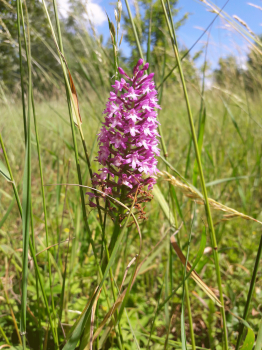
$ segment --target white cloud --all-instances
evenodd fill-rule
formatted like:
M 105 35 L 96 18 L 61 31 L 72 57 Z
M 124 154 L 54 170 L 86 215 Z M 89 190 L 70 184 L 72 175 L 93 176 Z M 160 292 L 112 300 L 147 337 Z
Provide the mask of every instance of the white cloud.
M 104 24 L 107 20 L 106 14 L 105 13 L 102 8 L 99 4 L 93 2 L 93 0 L 87 0 L 89 1 L 85 1 L 86 5 L 86 12 L 88 13 L 83 15 L 87 20 L 87 14 L 91 20 L 95 26 L 100 26 Z M 59 0 L 58 4 L 59 10 L 60 13 L 62 17 L 67 18 L 69 10 L 70 0 Z

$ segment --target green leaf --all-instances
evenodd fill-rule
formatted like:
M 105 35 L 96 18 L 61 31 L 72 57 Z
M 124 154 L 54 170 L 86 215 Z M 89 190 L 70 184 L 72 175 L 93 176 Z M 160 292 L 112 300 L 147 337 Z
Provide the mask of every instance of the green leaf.
M 200 155 L 201 155 L 203 145 L 204 133 L 206 118 L 206 109 L 205 107 L 200 111 L 199 122 L 198 141 L 198 147 Z M 197 182 L 198 172 L 199 174 L 197 160 L 195 159 L 193 171 L 193 185 L 196 186 Z
M 261 350 L 262 348 L 262 319 L 260 322 L 259 330 L 257 335 L 256 344 L 254 350 Z
M 175 220 L 171 209 L 165 199 L 162 193 L 157 185 L 154 185 L 153 191 L 154 196 L 160 205 L 165 215 L 169 221 L 171 225 L 175 227 Z
M 11 181 L 11 178 L 8 170 L 2 161 L 0 159 L 0 173 L 7 181 Z
M 255 335 L 252 329 L 250 328 L 248 328 L 248 332 L 243 345 L 241 349 L 242 350 L 252 350 L 255 340 Z

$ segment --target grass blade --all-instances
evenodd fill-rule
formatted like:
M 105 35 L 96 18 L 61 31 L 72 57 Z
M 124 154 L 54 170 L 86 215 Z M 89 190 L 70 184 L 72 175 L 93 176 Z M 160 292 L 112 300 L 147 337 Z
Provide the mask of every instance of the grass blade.
M 259 329 L 256 341 L 256 344 L 254 350 L 261 350 L 262 348 L 262 319 L 260 322 Z
M 19 54 L 20 74 L 21 94 L 22 99 L 23 115 L 24 130 L 25 144 L 26 142 L 27 136 L 26 117 L 25 95 L 24 86 L 24 73 L 22 59 L 22 47 L 21 40 L 20 21 L 20 12 L 21 0 L 17 0 L 17 24 L 18 36 L 19 50 Z
M 208 221 L 211 239 L 213 251 L 216 270 L 217 280 L 220 295 L 221 309 L 223 324 L 224 339 L 225 349 L 228 350 L 228 339 L 226 323 L 226 318 L 224 306 L 224 302 L 220 269 L 217 248 L 217 243 L 211 212 L 209 204 L 208 199 L 204 176 L 198 144 L 195 130 L 193 118 L 190 104 L 186 85 L 183 71 L 176 41 L 175 36 L 172 35 L 176 33 L 175 32 L 174 27 L 171 28 L 166 9 L 164 2 L 164 0 L 161 0 L 162 7 L 165 15 L 172 44 L 175 55 L 177 60 L 178 68 L 183 88 L 184 95 L 186 104 L 190 127 L 193 140 L 198 167 L 201 183 L 202 190 L 205 200 L 205 204 L 206 214 Z
M 246 320 L 248 315 L 249 310 L 251 301 L 255 286 L 258 270 L 260 265 L 260 261 L 262 252 L 262 238 L 261 236 L 260 243 L 258 249 L 255 263 L 253 271 L 249 289 L 248 295 L 242 319 Z M 236 350 L 238 350 L 243 336 L 244 324 L 241 323 L 239 326 L 239 333 L 236 346 Z
M 176 227 L 175 219 L 173 215 L 172 211 L 165 199 L 162 193 L 157 185 L 154 185 L 153 191 L 152 191 L 154 196 L 160 205 L 165 215 L 173 227 Z
M 252 329 L 250 328 L 248 328 L 248 332 L 243 345 L 241 349 L 244 350 L 252 350 L 253 348 L 253 347 L 255 340 L 255 335 Z
M 151 54 L 151 38 L 152 22 L 152 13 L 153 3 L 151 3 L 150 12 L 149 25 L 148 29 L 148 33 L 147 50 L 147 61 L 149 64 L 150 66 Z
M 125 0 L 126 5 L 128 12 L 129 17 L 133 31 L 134 36 L 136 41 L 137 47 L 141 58 L 144 59 L 143 53 L 138 36 L 135 25 L 133 20 L 131 11 L 130 9 L 128 0 Z
M 27 290 L 28 268 L 28 260 L 29 238 L 29 231 L 31 216 L 31 93 L 32 89 L 31 68 L 30 38 L 30 33 L 28 33 L 28 58 L 27 62 L 28 66 L 28 79 L 29 83 L 28 88 L 28 101 L 27 124 L 27 132 L 26 145 L 25 160 L 23 182 L 23 190 L 22 209 L 23 215 L 22 219 L 23 231 L 23 244 L 22 285 L 21 310 L 21 322 L 20 327 L 23 346 L 23 349 L 26 349 L 26 321 L 27 299 Z

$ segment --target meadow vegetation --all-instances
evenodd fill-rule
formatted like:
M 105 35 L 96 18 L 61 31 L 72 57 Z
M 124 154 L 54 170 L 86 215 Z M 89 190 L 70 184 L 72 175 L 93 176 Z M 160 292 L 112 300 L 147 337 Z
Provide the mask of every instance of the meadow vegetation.
M 58 19 L 56 1 L 2 1 L 1 6 L 0 36 L 1 58 L 0 71 L 1 114 L 0 123 L 0 262 L 0 349 L 169 349 L 231 349 L 260 350 L 262 346 L 262 285 L 259 264 L 262 249 L 261 236 L 262 214 L 261 206 L 262 152 L 261 138 L 262 92 L 262 39 L 209 2 L 204 1 L 217 17 L 227 21 L 251 43 L 247 67 L 239 68 L 234 57 L 220 60 L 220 68 L 210 73 L 206 59 L 202 68 L 197 70 L 196 59 L 205 57 L 208 41 L 195 56 L 177 44 L 175 31 L 186 19 L 174 24 L 170 11 L 178 11 L 176 1 L 136 1 L 136 13 L 132 20 L 124 3 L 116 2 L 117 19 L 108 19 L 112 41 L 104 45 L 92 25 L 87 29 L 80 1 L 73 2 L 68 20 Z M 154 199 L 146 205 L 146 219 L 136 226 L 132 203 L 125 210 L 126 217 L 121 226 L 109 216 L 101 221 L 97 208 L 89 208 L 85 185 L 91 187 L 90 166 L 94 174 L 100 168 L 96 159 L 98 150 L 97 135 L 104 117 L 103 113 L 119 65 L 129 72 L 140 56 L 150 63 L 149 72 L 153 72 L 161 108 L 158 118 L 161 124 L 161 155 L 158 159 L 159 173 L 153 191 Z M 133 49 L 130 59 L 124 59 L 118 47 L 124 25 L 126 38 Z M 81 126 L 74 92 L 69 76 L 70 72 L 75 85 L 82 122 Z M 171 75 L 163 82 L 164 77 L 176 66 Z M 184 268 L 188 261 L 195 269 Z

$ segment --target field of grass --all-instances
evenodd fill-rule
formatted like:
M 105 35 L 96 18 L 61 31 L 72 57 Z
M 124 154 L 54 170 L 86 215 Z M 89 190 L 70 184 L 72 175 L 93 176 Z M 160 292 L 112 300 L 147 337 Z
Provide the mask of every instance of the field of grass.
M 261 92 L 254 95 L 245 92 L 243 82 L 233 81 L 226 88 L 210 88 L 201 95 L 201 80 L 198 87 L 186 81 L 197 144 L 201 158 L 197 163 L 183 84 L 171 83 L 164 87 L 159 115 L 162 132 L 162 140 L 167 150 L 167 155 L 162 151 L 157 163 L 160 173 L 153 191 L 154 197 L 146 206 L 146 219 L 137 227 L 129 216 L 121 226 L 114 246 L 109 244 L 117 226 L 108 215 L 104 229 L 101 224 L 97 209 L 88 207 L 88 195 L 81 198 L 80 173 L 83 186 L 92 186 L 82 137 L 77 127 L 70 125 L 69 115 L 74 113 L 74 106 L 67 104 L 66 89 L 70 99 L 70 92 L 67 86 L 65 90 L 61 78 L 58 98 L 48 99 L 35 97 L 34 105 L 26 103 L 27 134 L 31 142 L 24 143 L 23 106 L 17 98 L 5 97 L 1 106 L 0 203 L 0 348 L 23 349 L 180 349 L 235 349 L 240 329 L 243 334 L 241 344 L 245 350 L 261 350 L 262 281 L 259 260 L 261 252 L 262 199 Z M 110 90 L 109 86 L 98 86 L 99 95 L 85 82 L 86 89 L 77 90 L 82 122 L 82 131 L 93 173 L 100 168 L 96 158 L 98 149 L 97 136 Z M 198 262 L 187 279 L 182 253 L 191 264 Z M 183 71 L 175 70 L 176 78 L 183 77 Z M 208 197 L 221 204 L 206 200 L 205 189 Z M 173 236 L 178 244 L 169 244 Z M 204 182 L 200 171 L 199 164 L 203 168 Z M 89 190 L 82 187 L 82 194 Z M 41 169 L 38 163 L 41 154 Z M 212 232 L 216 235 L 216 246 Z M 35 124 L 39 130 L 36 136 Z

